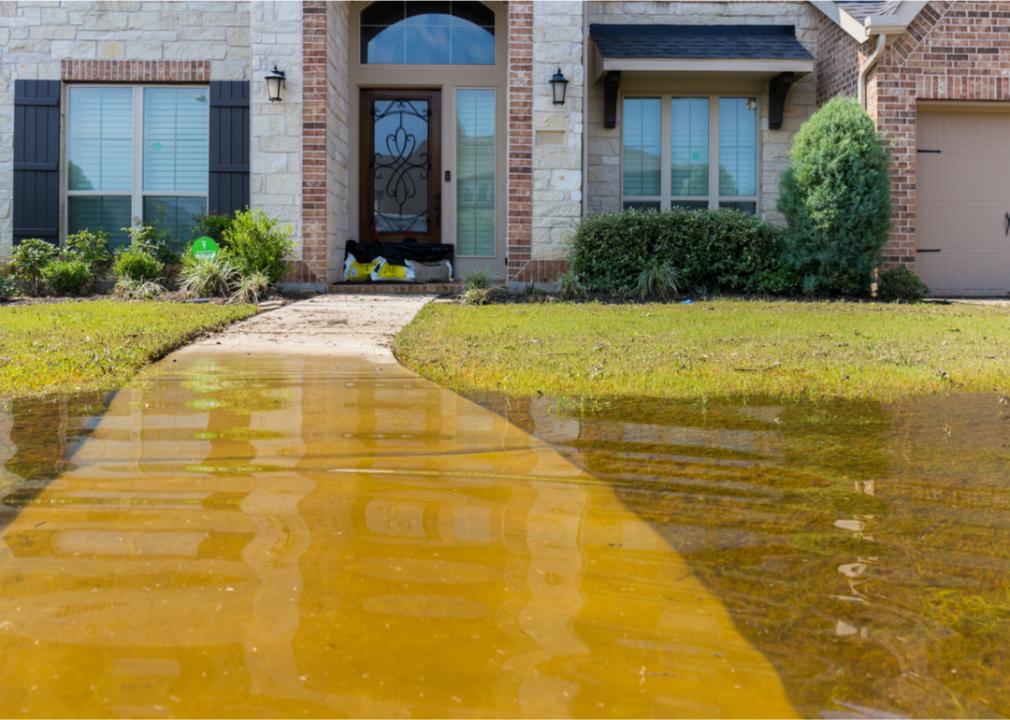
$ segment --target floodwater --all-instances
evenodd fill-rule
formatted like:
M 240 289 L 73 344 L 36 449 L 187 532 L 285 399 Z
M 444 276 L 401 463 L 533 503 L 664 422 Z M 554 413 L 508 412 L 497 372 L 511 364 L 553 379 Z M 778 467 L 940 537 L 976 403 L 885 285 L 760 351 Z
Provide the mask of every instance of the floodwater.
M 1010 715 L 1010 408 L 1007 398 L 991 395 L 954 395 L 921 398 L 890 404 L 839 401 L 785 405 L 759 402 L 681 403 L 666 401 L 605 401 L 577 407 L 546 399 L 528 401 L 489 396 L 477 399 L 558 448 L 567 457 L 610 486 L 626 508 L 661 535 L 730 614 L 739 632 L 774 665 L 795 708 L 806 717 L 888 716 L 985 717 Z
M 5 682 L 0 695 L 0 716 L 788 716 L 797 712 L 781 669 L 720 586 L 688 560 L 705 540 L 676 539 L 677 504 L 668 497 L 645 508 L 605 471 L 596 477 L 491 411 L 415 377 L 394 365 L 328 357 L 215 355 L 169 358 L 144 373 L 104 408 L 104 397 L 16 404 L 1 412 L 0 651 Z M 758 465 L 745 453 L 736 488 L 718 477 L 728 498 L 748 484 L 746 464 Z M 755 602 L 778 593 L 787 577 L 776 577 L 774 587 L 751 586 Z M 844 542 L 872 531 L 810 529 L 811 534 L 838 532 Z M 797 592 L 781 604 L 810 602 L 796 573 Z M 747 535 L 741 527 L 736 544 L 746 561 Z M 707 495 L 705 474 L 694 480 L 699 499 Z M 863 510 L 840 519 L 872 524 Z M 785 636 L 805 630 L 798 624 L 776 630 Z M 653 448 L 659 463 L 667 463 L 668 450 Z M 866 623 L 855 617 L 858 638 Z

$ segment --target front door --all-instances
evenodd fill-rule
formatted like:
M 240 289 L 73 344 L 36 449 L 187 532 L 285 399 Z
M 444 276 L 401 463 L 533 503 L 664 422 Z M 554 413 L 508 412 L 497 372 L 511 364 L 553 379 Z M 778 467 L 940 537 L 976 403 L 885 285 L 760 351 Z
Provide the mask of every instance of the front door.
M 361 241 L 401 241 L 440 242 L 441 208 L 441 169 L 440 126 L 441 92 L 436 90 L 363 90 L 361 101 L 362 142 L 361 147 Z

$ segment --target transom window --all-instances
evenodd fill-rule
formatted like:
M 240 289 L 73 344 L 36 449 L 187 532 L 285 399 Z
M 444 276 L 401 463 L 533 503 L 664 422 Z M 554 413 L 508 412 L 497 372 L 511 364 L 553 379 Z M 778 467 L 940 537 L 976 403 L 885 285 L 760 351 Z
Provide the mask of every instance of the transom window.
M 685 97 L 661 96 L 625 98 L 623 103 L 622 202 L 624 208 L 663 210 L 673 207 L 696 208 L 733 208 L 752 214 L 757 212 L 757 103 L 754 97 Z
M 495 65 L 495 13 L 482 2 L 412 2 L 379 0 L 368 5 L 361 13 L 361 62 L 365 64 L 421 65 Z
M 113 247 L 127 243 L 124 231 L 136 219 L 168 232 L 178 247 L 190 241 L 196 215 L 206 213 L 208 184 L 209 96 L 207 87 L 75 86 L 68 90 L 68 234 L 84 229 L 105 230 Z

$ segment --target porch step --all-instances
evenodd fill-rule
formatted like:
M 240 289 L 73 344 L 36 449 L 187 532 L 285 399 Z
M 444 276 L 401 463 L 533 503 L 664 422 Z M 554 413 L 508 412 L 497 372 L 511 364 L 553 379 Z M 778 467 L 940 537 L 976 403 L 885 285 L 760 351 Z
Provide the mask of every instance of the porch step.
M 329 285 L 329 292 L 336 294 L 435 294 L 439 295 L 457 292 L 461 287 L 461 282 L 437 283 L 414 283 L 374 282 L 358 283 L 339 282 Z

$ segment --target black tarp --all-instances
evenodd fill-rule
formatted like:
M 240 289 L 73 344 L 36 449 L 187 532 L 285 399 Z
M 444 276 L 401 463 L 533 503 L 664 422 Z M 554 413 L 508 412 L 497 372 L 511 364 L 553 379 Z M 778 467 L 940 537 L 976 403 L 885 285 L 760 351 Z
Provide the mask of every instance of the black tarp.
M 405 241 L 401 242 L 379 242 L 359 243 L 353 240 L 348 240 L 345 249 L 347 255 L 353 255 L 358 262 L 369 262 L 380 256 L 384 257 L 391 264 L 404 265 L 406 260 L 427 263 L 432 263 L 444 260 L 453 260 L 453 245 Z

